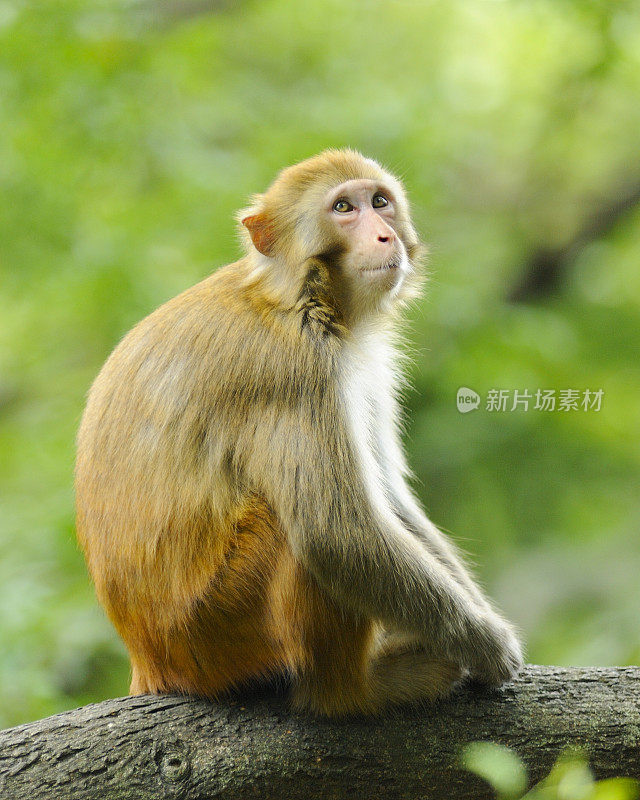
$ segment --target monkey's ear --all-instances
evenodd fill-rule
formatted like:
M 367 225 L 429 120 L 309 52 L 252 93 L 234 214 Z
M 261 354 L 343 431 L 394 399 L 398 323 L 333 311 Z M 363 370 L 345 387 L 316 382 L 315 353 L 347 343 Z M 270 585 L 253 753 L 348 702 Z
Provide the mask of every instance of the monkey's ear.
M 241 219 L 241 224 L 245 226 L 249 232 L 253 243 L 257 250 L 264 255 L 268 256 L 272 254 L 275 241 L 275 233 L 273 223 L 264 212 L 259 212 L 245 217 Z

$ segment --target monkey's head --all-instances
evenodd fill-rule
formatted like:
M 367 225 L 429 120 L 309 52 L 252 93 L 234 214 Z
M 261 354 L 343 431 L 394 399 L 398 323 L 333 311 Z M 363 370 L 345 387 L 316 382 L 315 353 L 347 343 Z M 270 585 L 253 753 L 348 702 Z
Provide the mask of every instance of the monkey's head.
M 240 213 L 239 218 L 246 231 L 245 240 L 254 264 L 253 275 L 262 278 L 283 301 L 295 301 L 305 283 L 311 260 L 324 263 L 333 293 L 354 317 L 391 306 L 393 301 L 413 296 L 418 286 L 418 269 L 422 249 L 410 218 L 407 199 L 401 183 L 375 162 L 352 150 L 327 150 L 319 155 L 283 170 L 264 194 L 254 196 L 252 206 Z

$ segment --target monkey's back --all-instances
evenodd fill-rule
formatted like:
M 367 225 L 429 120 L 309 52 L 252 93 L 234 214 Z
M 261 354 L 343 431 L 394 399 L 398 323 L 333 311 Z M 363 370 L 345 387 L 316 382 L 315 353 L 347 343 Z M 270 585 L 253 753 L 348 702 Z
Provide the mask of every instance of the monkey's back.
M 304 658 L 292 630 L 296 567 L 277 519 L 265 499 L 244 479 L 243 460 L 250 447 L 250 414 L 260 407 L 267 413 L 281 413 L 296 392 L 294 353 L 288 365 L 282 355 L 286 333 L 265 309 L 249 305 L 242 290 L 243 262 L 230 265 L 158 309 L 126 335 L 106 363 L 92 387 L 79 432 L 76 483 L 78 534 L 100 599 L 129 648 L 133 669 L 132 692 L 180 689 L 210 695 L 257 674 L 294 665 Z

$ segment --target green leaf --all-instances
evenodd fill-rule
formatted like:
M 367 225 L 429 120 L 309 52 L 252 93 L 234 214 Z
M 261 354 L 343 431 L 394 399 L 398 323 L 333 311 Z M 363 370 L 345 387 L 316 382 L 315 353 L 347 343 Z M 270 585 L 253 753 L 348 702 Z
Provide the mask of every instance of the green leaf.
M 613 778 L 600 781 L 595 785 L 589 800 L 636 800 L 640 795 L 640 787 L 637 781 L 629 778 Z
M 521 796 L 526 789 L 527 781 L 527 775 L 525 766 L 517 754 L 512 750 L 504 746 L 489 742 L 475 742 L 466 746 L 463 751 L 462 761 L 466 769 L 474 773 L 485 780 L 493 787 L 500 798 L 516 798 Z

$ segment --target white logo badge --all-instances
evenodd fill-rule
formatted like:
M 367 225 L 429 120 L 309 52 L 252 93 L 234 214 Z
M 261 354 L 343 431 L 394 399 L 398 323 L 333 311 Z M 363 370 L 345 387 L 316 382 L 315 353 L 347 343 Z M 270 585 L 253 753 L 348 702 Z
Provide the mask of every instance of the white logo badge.
M 479 407 L 481 398 L 475 391 L 467 387 L 459 387 L 457 394 L 457 408 L 460 413 L 467 413 L 478 408 Z

